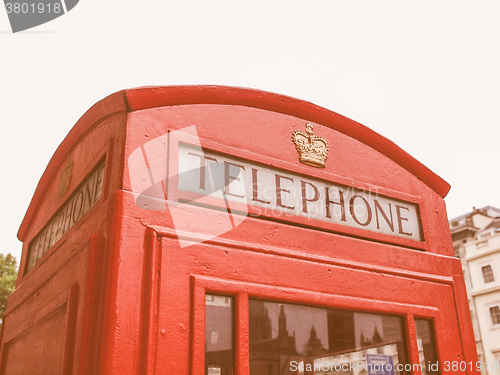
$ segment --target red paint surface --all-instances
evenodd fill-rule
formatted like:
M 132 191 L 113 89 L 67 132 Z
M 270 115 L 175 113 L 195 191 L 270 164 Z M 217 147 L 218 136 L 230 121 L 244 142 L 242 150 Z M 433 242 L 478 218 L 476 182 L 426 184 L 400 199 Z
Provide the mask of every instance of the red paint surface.
M 236 374 L 248 374 L 248 297 L 336 308 L 387 313 L 405 317 L 408 353 L 411 360 L 417 360 L 414 318 L 425 317 L 433 319 L 439 360 L 477 360 L 460 262 L 454 256 L 443 197 L 449 190 L 448 184 L 391 142 L 360 124 L 308 102 L 255 90 L 208 86 L 133 88 L 114 94 L 95 105 L 81 118 L 55 153 L 39 183 L 17 236 L 24 242 L 18 287 L 10 298 L 4 320 L 0 374 L 11 373 L 17 364 L 30 360 L 30 350 L 19 351 L 21 341 L 53 347 L 42 361 L 34 357 L 32 365 L 38 368 L 57 369 L 69 374 L 204 374 L 204 293 L 211 292 L 235 296 Z M 137 207 L 132 194 L 128 158 L 138 147 L 171 131 L 195 124 L 203 147 L 269 166 L 316 178 L 372 191 L 419 204 L 424 241 L 407 240 L 353 228 L 279 215 L 247 218 L 235 228 L 219 236 L 188 247 L 180 247 L 169 210 L 149 211 Z M 107 160 L 102 198 L 42 258 L 30 271 L 26 270 L 29 244 L 103 157 Z M 303 129 L 305 121 L 314 122 L 316 134 L 327 139 L 330 145 L 330 155 L 324 170 L 300 164 L 290 137 L 293 130 Z M 220 212 L 212 209 L 192 206 L 192 229 L 219 220 Z M 68 192 L 62 197 L 57 196 L 59 176 L 68 157 L 75 162 Z M 162 153 L 148 156 L 148 165 L 165 163 Z M 193 229 L 184 238 L 197 238 L 200 234 Z

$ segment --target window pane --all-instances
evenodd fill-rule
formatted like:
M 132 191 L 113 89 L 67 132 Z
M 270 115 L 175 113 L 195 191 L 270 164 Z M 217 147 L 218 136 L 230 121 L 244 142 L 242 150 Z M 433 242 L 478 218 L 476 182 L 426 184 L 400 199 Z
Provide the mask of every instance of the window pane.
M 492 322 L 492 324 L 497 325 L 495 324 L 500 324 L 500 307 L 498 306 L 494 306 L 489 308 Z
M 485 283 L 493 282 L 495 280 L 494 278 L 493 271 L 491 265 L 487 265 L 482 267 L 482 271 L 483 277 Z
M 231 375 L 233 372 L 233 360 L 234 356 L 233 349 L 233 302 L 231 297 L 206 294 L 205 301 L 205 375 Z
M 416 330 L 417 336 L 417 341 L 419 352 L 419 359 L 422 366 L 422 375 L 438 375 L 438 368 L 436 352 L 435 348 L 434 339 L 433 328 L 431 320 L 423 319 L 415 319 Z
M 407 364 L 407 359 L 402 318 L 392 316 L 321 308 L 256 300 L 249 300 L 250 375 L 268 375 L 313 374 L 317 375 L 344 374 L 360 375 L 368 373 L 369 366 L 381 365 L 395 368 L 398 363 Z M 407 372 L 395 370 L 394 374 L 408 374 Z
M 498 370 L 499 367 L 500 369 L 500 352 L 495 352 L 493 353 L 494 357 L 494 362 L 495 360 L 494 364 Z

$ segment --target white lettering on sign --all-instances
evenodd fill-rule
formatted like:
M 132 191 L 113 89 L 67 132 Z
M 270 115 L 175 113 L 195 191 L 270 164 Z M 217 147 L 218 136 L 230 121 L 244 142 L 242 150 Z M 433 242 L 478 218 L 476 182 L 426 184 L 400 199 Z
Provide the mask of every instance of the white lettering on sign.
M 40 259 L 80 218 L 84 216 L 95 203 L 100 199 L 102 193 L 105 164 L 103 161 L 85 180 L 58 212 L 35 238 L 30 245 L 28 264 L 28 269 L 32 268 Z
M 375 193 L 331 182 L 318 180 L 205 150 L 182 143 L 179 143 L 178 189 L 214 198 L 223 193 L 225 199 L 260 208 L 261 215 L 266 217 L 266 212 L 305 217 L 398 237 L 421 241 L 423 240 L 417 204 L 392 198 Z

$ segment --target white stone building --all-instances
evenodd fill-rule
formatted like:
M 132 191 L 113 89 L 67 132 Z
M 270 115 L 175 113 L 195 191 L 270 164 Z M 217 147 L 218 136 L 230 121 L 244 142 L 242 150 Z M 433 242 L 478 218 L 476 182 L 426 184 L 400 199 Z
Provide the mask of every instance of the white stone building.
M 485 365 L 482 374 L 500 375 L 500 229 L 500 209 L 488 206 L 480 209 L 475 209 L 471 212 L 451 220 L 450 223 L 455 253 L 461 260 L 467 288 L 479 359 Z

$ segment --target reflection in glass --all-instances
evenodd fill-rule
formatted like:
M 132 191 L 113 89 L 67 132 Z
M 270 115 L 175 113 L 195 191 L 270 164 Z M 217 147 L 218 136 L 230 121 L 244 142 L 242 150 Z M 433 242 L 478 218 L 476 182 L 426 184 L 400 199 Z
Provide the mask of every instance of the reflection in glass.
M 395 370 L 397 363 L 407 364 L 407 360 L 402 318 L 384 315 L 321 308 L 256 300 L 249 300 L 250 375 L 313 375 L 351 374 L 355 375 L 368 374 L 369 364 L 391 365 L 393 371 L 386 374 L 405 375 L 408 372 Z
M 438 367 L 432 325 L 432 321 L 427 319 L 415 319 L 416 330 L 417 336 L 417 341 L 419 352 L 419 360 L 422 367 L 421 371 L 422 375 L 438 375 Z
M 207 294 L 205 298 L 205 375 L 231 375 L 233 372 L 233 360 L 234 356 L 233 351 L 233 302 L 231 297 L 214 295 Z

